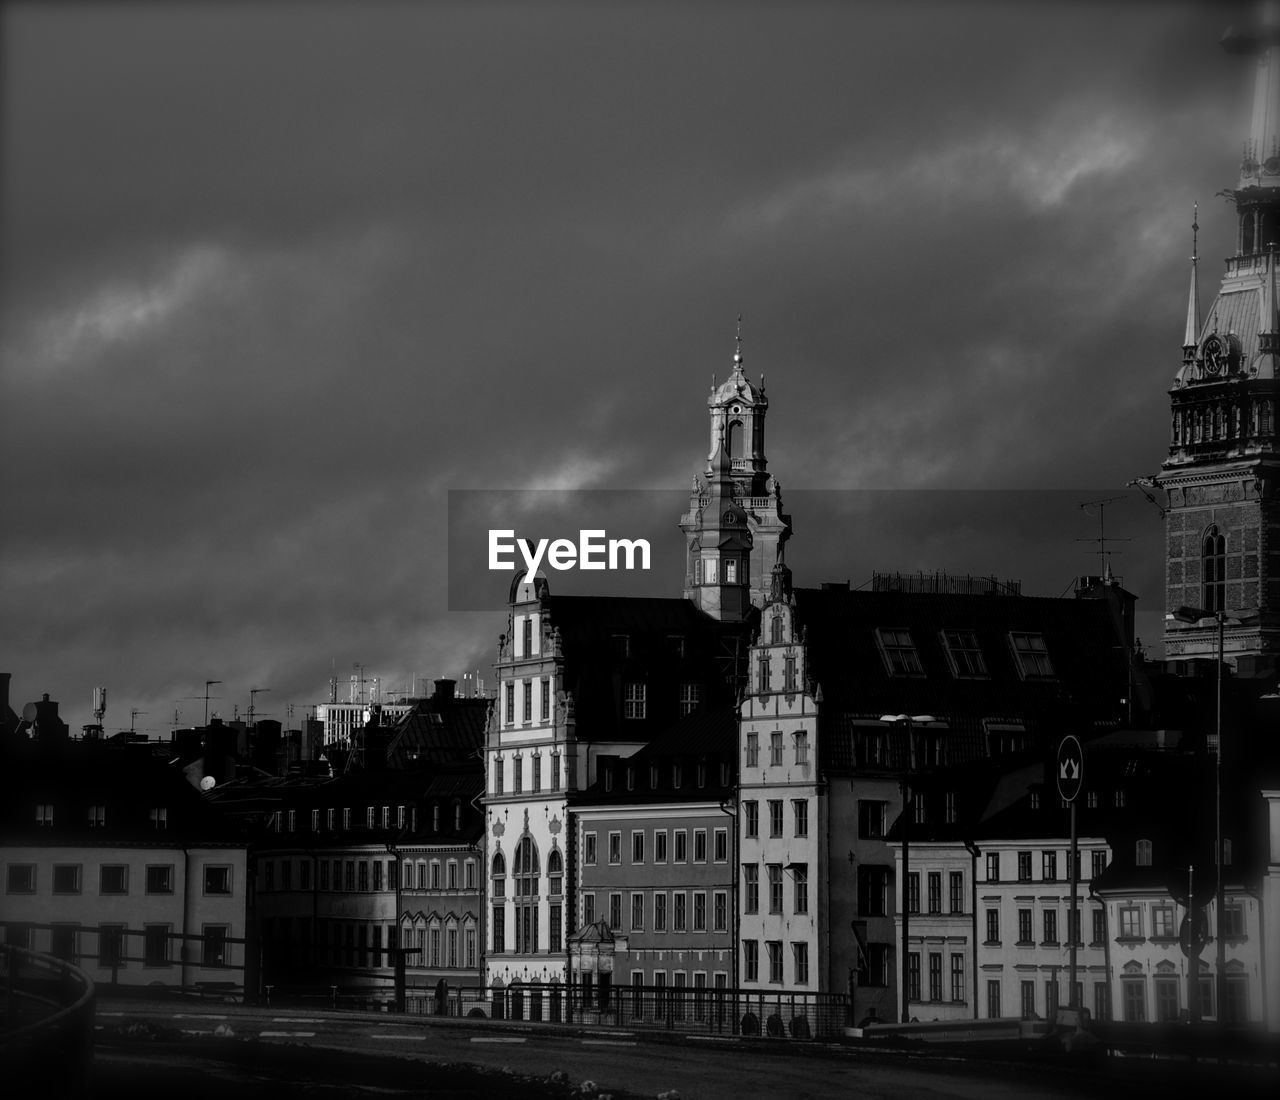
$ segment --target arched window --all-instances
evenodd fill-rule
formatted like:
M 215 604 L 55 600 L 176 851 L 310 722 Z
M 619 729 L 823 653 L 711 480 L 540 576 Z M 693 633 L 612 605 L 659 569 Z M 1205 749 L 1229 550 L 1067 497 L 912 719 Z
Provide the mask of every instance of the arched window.
M 729 458 L 734 459 L 741 459 L 743 455 L 743 425 L 741 421 L 736 420 L 729 423 L 728 438 Z
M 552 850 L 549 856 L 548 861 L 549 894 L 553 896 L 559 896 L 562 891 L 563 861 L 560 850 Z
M 1225 425 L 1225 414 L 1223 405 L 1219 404 L 1214 407 L 1214 438 L 1219 440 L 1224 439 L 1226 434 Z
M 516 902 L 516 940 L 515 949 L 517 953 L 531 953 L 536 951 L 538 942 L 539 874 L 539 863 L 537 849 L 531 837 L 526 835 L 520 841 L 517 847 L 513 869 L 514 891 Z
M 772 617 L 771 624 L 771 635 L 770 639 L 772 644 L 780 644 L 783 639 L 783 616 L 779 614 Z
M 1225 537 L 1215 524 L 1209 528 L 1204 537 L 1202 545 L 1202 602 L 1204 610 L 1219 611 L 1225 607 L 1226 557 Z
M 1136 844 L 1136 850 L 1135 859 L 1138 866 L 1152 866 L 1152 842 L 1148 839 L 1139 839 Z
M 505 859 L 502 853 L 498 852 L 494 857 L 492 863 L 493 897 L 505 897 Z

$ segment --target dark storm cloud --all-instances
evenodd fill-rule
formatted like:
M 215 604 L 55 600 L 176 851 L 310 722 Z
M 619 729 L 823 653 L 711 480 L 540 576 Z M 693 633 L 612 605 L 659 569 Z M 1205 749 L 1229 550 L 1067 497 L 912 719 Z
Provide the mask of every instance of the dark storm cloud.
M 1168 424 L 1164 393 L 1179 357 L 1191 200 L 1200 198 L 1206 298 L 1231 238 L 1228 213 L 1211 195 L 1232 180 L 1245 121 L 1245 73 L 1213 45 L 1224 16 L 1208 6 L 966 4 L 9 5 L 4 11 L 3 346 L 4 619 L 18 638 L 3 663 L 24 695 L 50 690 L 82 722 L 92 684 L 157 717 L 212 677 L 227 680 L 223 710 L 268 681 L 279 704 L 322 700 L 326 679 L 360 661 L 391 683 L 488 664 L 501 618 L 445 613 L 445 492 L 452 487 L 684 487 L 705 456 L 705 395 L 712 371 L 725 375 L 740 312 L 748 370 L 769 376 L 771 465 L 787 489 L 1118 486 L 1158 464 Z M 937 493 L 913 520 L 891 509 L 881 516 L 876 561 L 861 548 L 839 567 L 840 528 L 797 508 L 793 564 L 822 571 L 801 584 L 886 567 L 1021 571 L 1003 543 L 984 567 L 965 494 Z M 1139 502 L 1119 510 L 1117 532 L 1149 537 L 1155 515 Z M 1075 537 L 1076 498 L 1065 493 L 1058 546 Z M 1151 568 L 1133 563 L 1147 604 L 1159 601 Z

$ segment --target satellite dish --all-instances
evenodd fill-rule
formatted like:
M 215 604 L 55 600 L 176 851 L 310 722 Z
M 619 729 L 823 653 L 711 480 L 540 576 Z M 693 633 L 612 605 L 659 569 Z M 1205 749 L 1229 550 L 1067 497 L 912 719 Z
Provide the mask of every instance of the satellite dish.
M 24 721 L 30 723 L 36 719 L 38 712 L 37 705 L 33 702 L 29 702 L 23 706 L 22 716 Z
M 208 791 L 214 788 L 216 781 L 215 776 L 207 775 L 200 780 L 199 786 L 201 791 Z

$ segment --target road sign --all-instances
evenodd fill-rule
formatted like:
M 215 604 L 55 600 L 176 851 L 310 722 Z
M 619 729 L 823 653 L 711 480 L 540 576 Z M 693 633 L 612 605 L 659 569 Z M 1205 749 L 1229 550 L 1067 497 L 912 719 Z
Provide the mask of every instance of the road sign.
M 1066 735 L 1060 744 L 1057 756 L 1057 784 L 1060 795 L 1065 802 L 1070 803 L 1077 798 L 1082 787 L 1083 759 L 1082 746 L 1074 735 Z

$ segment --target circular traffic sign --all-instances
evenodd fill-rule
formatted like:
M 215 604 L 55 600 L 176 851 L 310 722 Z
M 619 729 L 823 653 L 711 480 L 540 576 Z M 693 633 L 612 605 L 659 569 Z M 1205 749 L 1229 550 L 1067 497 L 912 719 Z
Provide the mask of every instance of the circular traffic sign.
M 1058 750 L 1056 766 L 1058 790 L 1063 800 L 1068 803 L 1073 802 L 1078 796 L 1082 788 L 1083 760 L 1082 746 L 1074 735 L 1067 735 L 1061 742 Z

